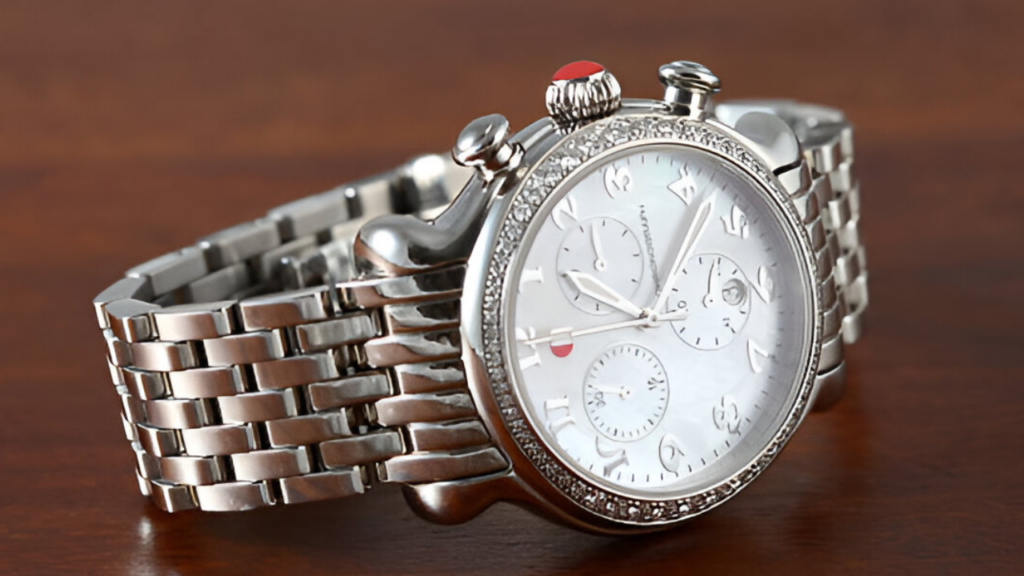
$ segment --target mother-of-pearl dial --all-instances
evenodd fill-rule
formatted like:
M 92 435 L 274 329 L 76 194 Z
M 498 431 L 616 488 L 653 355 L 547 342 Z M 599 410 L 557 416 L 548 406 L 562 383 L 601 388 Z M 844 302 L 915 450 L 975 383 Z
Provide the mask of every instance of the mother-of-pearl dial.
M 625 495 L 656 498 L 693 493 L 731 476 L 754 460 L 782 427 L 804 378 L 813 331 L 811 286 L 794 235 L 779 207 L 750 175 L 724 158 L 683 144 L 658 143 L 627 147 L 594 159 L 561 183 L 532 217 L 512 262 L 508 282 L 517 289 L 506 293 L 504 328 L 512 386 L 534 430 L 566 466 L 604 488 Z M 614 351 L 632 351 L 636 365 L 606 371 L 600 362 L 615 358 Z M 699 342 L 678 334 L 683 327 L 708 333 Z M 587 292 L 587 307 L 572 303 L 581 288 Z M 679 308 L 680 295 L 685 295 L 687 311 Z M 600 233 L 595 251 L 593 231 Z

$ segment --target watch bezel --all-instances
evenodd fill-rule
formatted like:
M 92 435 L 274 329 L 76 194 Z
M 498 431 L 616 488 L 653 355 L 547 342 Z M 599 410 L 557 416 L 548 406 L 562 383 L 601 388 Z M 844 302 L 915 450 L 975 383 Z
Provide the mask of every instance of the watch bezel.
M 483 276 L 479 291 L 468 290 L 470 312 L 479 315 L 478 333 L 470 334 L 468 364 L 480 364 L 469 374 L 493 395 L 489 403 L 495 410 L 482 410 L 486 421 L 513 462 L 513 467 L 545 501 L 564 498 L 583 511 L 582 516 L 621 528 L 648 528 L 678 522 L 710 510 L 745 487 L 770 464 L 785 445 L 809 408 L 821 346 L 822 312 L 816 260 L 807 231 L 788 196 L 763 161 L 726 127 L 664 113 L 658 106 L 626 108 L 618 114 L 587 125 L 563 137 L 539 142 L 532 151 L 538 155 L 517 179 L 508 183 L 508 193 L 496 205 L 488 222 L 489 233 L 482 235 L 473 259 Z M 795 400 L 767 446 L 739 471 L 693 495 L 677 498 L 628 496 L 603 487 L 565 464 L 533 426 L 515 390 L 514 370 L 505 363 L 510 348 L 504 336 L 512 268 L 519 254 L 520 241 L 546 199 L 595 160 L 631 146 L 672 144 L 692 147 L 715 155 L 731 163 L 752 178 L 784 217 L 805 273 L 810 304 L 811 342 Z M 525 460 L 534 470 L 527 471 L 515 465 Z M 580 517 L 578 509 L 569 513 Z

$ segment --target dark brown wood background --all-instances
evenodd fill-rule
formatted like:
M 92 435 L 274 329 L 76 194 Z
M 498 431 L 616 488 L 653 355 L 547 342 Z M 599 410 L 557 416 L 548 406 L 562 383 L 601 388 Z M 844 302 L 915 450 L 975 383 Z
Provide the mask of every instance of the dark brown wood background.
M 1007 574 L 1024 572 L 1024 303 L 1024 193 L 1020 187 L 1024 140 L 1024 3 L 1011 1 L 690 2 L 518 2 L 504 6 L 482 0 L 435 2 L 3 2 L 0 12 L 0 574 L 521 573 L 942 573 Z M 546 79 L 560 64 L 580 57 L 602 61 L 616 73 L 627 95 L 657 97 L 656 66 L 680 57 L 705 62 L 725 80 L 724 97 L 789 96 L 843 107 L 856 124 L 872 290 L 869 332 L 849 354 L 851 392 L 833 412 L 812 416 L 774 468 L 728 506 L 671 533 L 628 539 L 601 538 L 554 526 L 512 507 L 496 507 L 468 525 L 442 528 L 417 519 L 394 490 L 383 488 L 364 498 L 232 515 L 164 515 L 138 496 L 89 300 L 128 267 L 291 199 L 395 164 L 420 151 L 447 149 L 466 120 L 500 110 L 519 128 L 542 114 Z

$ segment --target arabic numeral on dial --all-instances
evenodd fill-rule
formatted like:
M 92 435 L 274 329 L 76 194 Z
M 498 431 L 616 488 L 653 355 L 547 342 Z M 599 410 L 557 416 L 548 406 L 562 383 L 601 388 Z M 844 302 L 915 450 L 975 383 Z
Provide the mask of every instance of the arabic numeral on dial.
M 665 470 L 672 473 L 677 473 L 684 455 L 677 439 L 673 434 L 666 434 L 661 440 L 658 448 L 660 461 Z
M 760 359 L 762 358 L 767 359 L 769 356 L 768 352 L 761 348 L 757 343 L 752 340 L 748 340 L 747 351 L 748 359 L 751 369 L 755 373 L 761 373 L 763 370 L 763 366 Z
M 757 280 L 751 283 L 753 289 L 765 303 L 769 303 L 771 299 L 774 287 L 774 283 L 768 271 L 764 266 L 760 266 L 757 273 Z
M 696 183 L 692 175 L 690 175 L 687 167 L 682 167 L 679 171 L 680 178 L 668 185 L 668 189 L 675 194 L 688 206 L 691 202 L 696 190 Z
M 739 434 L 741 420 L 738 405 L 735 399 L 730 395 L 724 395 L 721 399 L 720 404 L 715 406 L 712 413 L 714 425 L 720 430 L 727 431 L 732 434 Z
M 633 179 L 628 167 L 617 168 L 613 166 L 609 166 L 604 173 L 604 182 L 607 193 L 614 199 L 621 193 L 629 192 L 632 187 Z
M 536 366 L 541 364 L 541 357 L 536 345 L 528 342 L 536 337 L 536 330 L 532 327 L 525 329 L 518 327 L 515 330 L 516 340 L 526 345 L 533 351 L 532 355 L 527 356 L 520 358 L 519 362 L 521 371 L 531 367 Z
M 595 445 L 597 454 L 603 458 L 610 459 L 603 467 L 604 476 L 608 476 L 618 467 L 622 465 L 628 465 L 628 457 L 625 449 L 618 449 L 614 447 L 607 447 L 603 446 L 600 438 L 595 438 Z
M 580 220 L 578 213 L 577 203 L 574 197 L 568 196 L 564 196 L 552 210 L 551 217 L 555 225 L 561 230 L 566 230 L 566 225 L 561 218 L 568 217 L 577 222 Z
M 721 219 L 724 225 L 726 233 L 732 235 L 745 239 L 749 236 L 749 222 L 744 212 L 738 206 L 734 205 L 729 216 L 723 216 Z

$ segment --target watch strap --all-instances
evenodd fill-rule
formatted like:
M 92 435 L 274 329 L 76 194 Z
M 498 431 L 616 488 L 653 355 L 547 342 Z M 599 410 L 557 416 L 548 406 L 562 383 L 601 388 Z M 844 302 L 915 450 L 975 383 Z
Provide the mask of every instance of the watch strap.
M 357 229 L 370 218 L 389 213 L 427 214 L 446 205 L 469 175 L 442 156 L 424 156 L 398 169 L 270 210 L 266 217 L 205 237 L 195 245 L 135 267 L 93 301 L 107 346 L 110 372 L 121 401 L 125 433 L 134 452 L 140 489 L 164 510 L 242 510 L 276 504 L 305 502 L 362 493 L 376 482 L 423 483 L 473 477 L 506 468 L 504 457 L 492 444 L 470 397 L 461 360 L 458 318 L 465 266 L 462 262 L 401 277 L 354 279 L 351 243 Z

